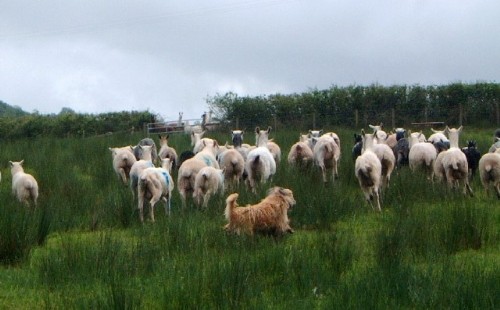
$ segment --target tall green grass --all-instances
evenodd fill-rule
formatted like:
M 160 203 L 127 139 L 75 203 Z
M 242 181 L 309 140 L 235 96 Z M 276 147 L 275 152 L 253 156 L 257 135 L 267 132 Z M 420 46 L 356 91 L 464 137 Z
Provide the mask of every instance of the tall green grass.
M 427 180 L 423 174 L 410 172 L 406 167 L 394 172 L 390 186 L 383 194 L 382 213 L 375 213 L 364 200 L 353 171 L 354 164 L 350 154 L 352 130 L 337 129 L 343 145 L 339 180 L 323 185 L 319 170 L 302 171 L 289 167 L 286 162 L 287 152 L 300 133 L 280 131 L 271 136 L 282 146 L 283 159 L 273 180 L 259 189 L 257 195 L 248 192 L 243 184 L 238 188 L 240 204 L 253 203 L 261 199 L 269 186 L 278 185 L 293 189 L 298 204 L 288 213 L 296 233 L 281 238 L 237 236 L 226 234 L 222 228 L 225 223 L 223 215 L 225 195 L 214 197 L 206 211 L 191 204 L 182 209 L 178 192 L 174 192 L 171 217 L 166 216 L 161 208 L 157 208 L 156 223 L 140 224 L 131 191 L 119 181 L 112 168 L 109 147 L 135 144 L 142 135 L 116 135 L 78 139 L 40 139 L 4 143 L 0 152 L 0 162 L 3 178 L 0 188 L 0 280 L 0 306 L 8 308 L 35 308 L 41 304 L 47 308 L 249 308 L 253 309 L 272 308 L 497 308 L 500 304 L 500 207 L 495 197 L 486 195 L 476 177 L 472 185 L 476 195 L 470 198 Z M 11 193 L 8 161 L 25 159 L 25 169 L 38 179 L 41 192 L 38 209 L 30 209 L 15 201 Z M 466 129 L 462 140 L 475 139 L 484 151 L 491 143 L 491 131 Z M 190 148 L 189 137 L 182 135 L 172 136 L 169 142 L 179 153 Z M 229 134 L 213 133 L 213 137 L 222 143 L 230 139 Z M 244 139 L 252 144 L 254 138 L 250 133 Z

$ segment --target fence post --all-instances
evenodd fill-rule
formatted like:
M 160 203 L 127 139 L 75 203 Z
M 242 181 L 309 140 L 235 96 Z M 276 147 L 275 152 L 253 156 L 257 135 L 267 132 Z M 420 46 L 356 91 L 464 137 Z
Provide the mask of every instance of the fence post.
M 497 126 L 500 126 L 500 109 L 499 104 L 500 103 L 496 102 L 496 118 Z
M 459 107 L 459 125 L 462 126 L 463 124 L 463 106 L 460 102 Z
M 392 107 L 391 111 L 392 127 L 390 128 L 396 128 L 395 123 L 395 109 L 393 108 Z
M 358 128 L 359 118 L 359 113 L 358 109 L 355 109 L 355 127 Z

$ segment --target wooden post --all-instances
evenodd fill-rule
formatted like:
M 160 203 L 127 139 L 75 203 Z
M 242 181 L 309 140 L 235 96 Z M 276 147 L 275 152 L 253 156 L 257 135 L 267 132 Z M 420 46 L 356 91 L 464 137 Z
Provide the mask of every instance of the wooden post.
M 359 113 L 358 109 L 355 109 L 355 127 L 358 128 L 359 120 Z
M 395 109 L 393 108 L 392 107 L 391 111 L 392 127 L 390 128 L 396 128 L 395 123 Z
M 500 126 L 500 109 L 499 104 L 500 103 L 496 102 L 496 118 L 497 126 Z
M 459 107 L 459 125 L 462 126 L 463 124 L 463 106 L 460 102 Z

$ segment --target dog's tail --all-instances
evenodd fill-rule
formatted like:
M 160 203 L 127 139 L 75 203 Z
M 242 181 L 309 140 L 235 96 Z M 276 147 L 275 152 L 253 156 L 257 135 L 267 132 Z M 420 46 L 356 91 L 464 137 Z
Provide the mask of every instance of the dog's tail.
M 225 216 L 226 220 L 230 221 L 231 215 L 234 209 L 237 205 L 236 201 L 239 195 L 238 193 L 234 193 L 230 195 L 229 195 L 226 201 Z

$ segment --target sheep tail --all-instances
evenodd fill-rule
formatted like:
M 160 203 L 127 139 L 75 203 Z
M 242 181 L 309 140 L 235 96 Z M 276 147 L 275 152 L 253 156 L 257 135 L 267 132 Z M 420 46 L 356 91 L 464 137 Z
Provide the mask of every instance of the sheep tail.
M 257 155 L 252 162 L 252 166 L 257 166 L 259 164 L 260 160 L 260 155 Z
M 228 222 L 231 218 L 231 215 L 236 207 L 237 205 L 236 201 L 239 195 L 238 193 L 234 193 L 230 195 L 229 195 L 227 199 L 226 200 L 225 217 Z
M 486 164 L 484 168 L 485 171 L 489 173 L 490 173 L 493 168 L 494 167 L 490 164 Z

